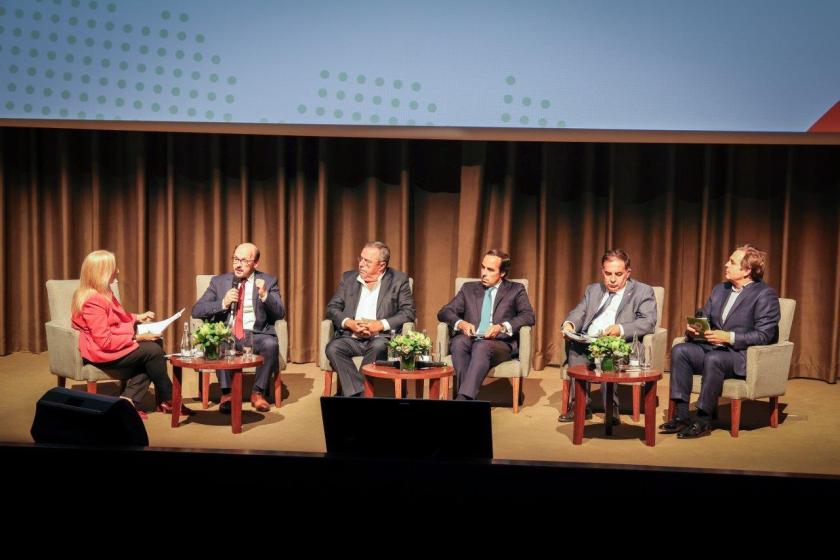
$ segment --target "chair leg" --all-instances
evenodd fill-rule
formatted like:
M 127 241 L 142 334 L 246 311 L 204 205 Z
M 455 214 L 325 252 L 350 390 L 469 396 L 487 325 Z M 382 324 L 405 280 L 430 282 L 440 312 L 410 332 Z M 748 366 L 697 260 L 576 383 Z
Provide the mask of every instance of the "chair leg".
M 519 410 L 519 398 L 521 386 L 521 377 L 511 377 L 512 386 L 513 408 L 514 414 L 518 414 Z
M 325 396 L 331 396 L 332 392 L 332 377 L 333 371 L 324 371 L 324 387 L 322 395 Z
M 66 387 L 66 380 L 67 378 L 61 376 L 57 376 L 57 386 L 62 388 Z
M 730 433 L 732 437 L 737 438 L 739 435 L 739 428 L 741 412 L 741 400 L 731 400 L 731 422 Z
M 567 415 L 569 408 L 570 392 L 571 380 L 569 379 L 563 380 L 561 400 L 561 415 Z
M 274 393 L 275 407 L 278 408 L 282 405 L 282 388 L 281 373 L 282 372 L 278 371 L 275 378 Z
M 632 387 L 633 409 L 632 418 L 634 422 L 638 422 L 640 417 L 641 390 L 642 388 L 641 384 L 636 383 Z
M 669 404 L 667 414 L 666 421 L 669 421 L 673 419 L 675 414 L 675 402 L 673 399 L 669 399 Z
M 202 408 L 205 409 L 209 408 L 209 399 L 210 377 L 210 371 L 202 371 L 200 374 L 202 386 Z
M 776 428 L 778 427 L 779 413 L 779 397 L 778 396 L 774 397 L 770 397 L 771 414 L 770 419 L 770 423 L 771 427 Z
M 87 392 L 89 393 L 96 394 L 97 392 L 97 383 L 94 381 L 88 381 L 87 384 Z

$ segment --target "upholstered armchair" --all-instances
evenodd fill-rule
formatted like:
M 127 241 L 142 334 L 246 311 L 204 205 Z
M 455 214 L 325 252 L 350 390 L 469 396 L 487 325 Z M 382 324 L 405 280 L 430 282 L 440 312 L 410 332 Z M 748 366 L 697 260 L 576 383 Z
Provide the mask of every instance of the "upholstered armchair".
M 506 378 L 510 380 L 512 388 L 512 404 L 514 413 L 518 415 L 522 391 L 521 380 L 528 377 L 530 370 L 532 350 L 532 326 L 523 326 L 519 332 L 519 352 L 517 357 L 502 363 L 490 369 L 487 378 Z M 448 353 L 451 334 L 449 326 L 441 321 L 437 328 L 437 345 L 443 352 Z M 464 283 L 479 280 L 478 278 L 465 278 L 457 277 L 455 281 L 455 290 L 452 294 L 457 294 Z M 511 281 L 521 283 L 528 291 L 528 279 L 511 279 Z M 447 355 L 444 360 L 451 365 L 451 355 Z
M 275 320 L 275 329 L 278 337 L 279 357 L 280 367 L 274 382 L 274 394 L 275 406 L 279 408 L 282 403 L 281 391 L 282 387 L 281 378 L 281 372 L 286 368 L 288 361 L 288 324 L 285 319 Z M 209 371 L 202 371 L 200 375 L 202 385 L 201 389 L 202 407 L 206 410 L 209 406 L 209 397 L 210 375 L 213 372 Z M 209 285 L 212 275 L 196 275 L 196 299 L 200 298 L 204 293 Z M 195 332 L 203 323 L 201 319 L 191 318 L 191 324 L 192 332 Z M 249 373 L 253 373 L 255 368 L 247 368 L 242 372 Z
M 770 425 L 774 428 L 778 428 L 779 412 L 779 397 L 785 394 L 794 345 L 789 339 L 792 324 L 795 312 L 796 300 L 779 298 L 781 316 L 779 324 L 779 339 L 777 343 L 770 345 L 750 346 L 746 352 L 746 379 L 734 378 L 724 380 L 721 397 L 731 400 L 730 435 L 738 438 L 742 400 L 770 399 Z M 702 378 L 701 374 L 694 374 L 692 392 L 699 395 Z M 673 417 L 675 410 L 675 402 L 669 401 L 668 420 Z M 684 342 L 686 337 L 676 337 L 671 346 Z

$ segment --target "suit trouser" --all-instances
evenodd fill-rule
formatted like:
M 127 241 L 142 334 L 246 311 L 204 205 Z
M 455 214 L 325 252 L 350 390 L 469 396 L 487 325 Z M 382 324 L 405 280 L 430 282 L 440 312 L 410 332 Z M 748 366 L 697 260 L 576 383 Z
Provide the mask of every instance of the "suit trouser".
M 277 337 L 275 335 L 257 332 L 252 332 L 253 343 L 252 350 L 254 354 L 264 357 L 264 362 L 256 367 L 255 379 L 253 387 L 253 390 L 261 393 L 265 393 L 270 381 L 271 375 L 279 372 L 279 346 Z M 217 377 L 221 388 L 226 389 L 230 388 L 232 370 L 217 370 Z M 243 339 L 236 339 L 235 347 L 239 350 L 243 350 Z
M 112 377 L 128 381 L 121 395 L 130 399 L 137 404 L 145 395 L 150 384 L 154 383 L 156 391 L 156 398 L 159 402 L 172 400 L 172 385 L 167 373 L 166 359 L 162 348 L 159 342 L 151 341 L 139 341 L 138 348 L 120 359 L 104 363 L 86 362 L 94 365 Z
M 366 365 L 387 357 L 387 346 L 389 339 L 384 336 L 378 336 L 371 338 L 354 338 L 349 335 L 340 334 L 328 343 L 326 349 L 326 355 L 334 371 L 338 374 L 344 396 L 359 394 L 364 391 L 364 377 L 353 361 L 353 357 L 363 356 L 362 365 Z
M 587 353 L 588 344 L 571 341 L 567 341 L 566 348 L 568 366 L 581 365 L 586 365 L 590 363 Z M 576 383 L 572 382 L 569 395 L 570 407 L 570 411 L 575 409 L 570 405 L 574 402 L 576 387 Z M 590 383 L 586 382 L 586 406 L 591 407 Z M 604 410 L 607 411 L 607 393 L 602 384 L 602 395 Z M 619 407 L 619 399 L 618 390 L 613 391 L 613 402 L 615 407 Z
M 704 343 L 684 342 L 673 347 L 671 355 L 670 390 L 670 398 L 688 403 L 690 398 L 693 382 L 693 375 L 697 372 L 702 373 L 701 389 L 697 407 L 708 414 L 712 413 L 722 392 L 723 383 L 725 379 L 738 377 L 743 378 L 735 373 L 736 362 L 742 359 L 741 355 L 727 347 L 718 347 Z
M 459 333 L 452 339 L 450 347 L 452 361 L 456 376 L 456 393 L 472 399 L 475 399 L 484 380 L 491 368 L 510 359 L 512 354 L 511 346 L 507 341 L 492 339 L 475 339 Z

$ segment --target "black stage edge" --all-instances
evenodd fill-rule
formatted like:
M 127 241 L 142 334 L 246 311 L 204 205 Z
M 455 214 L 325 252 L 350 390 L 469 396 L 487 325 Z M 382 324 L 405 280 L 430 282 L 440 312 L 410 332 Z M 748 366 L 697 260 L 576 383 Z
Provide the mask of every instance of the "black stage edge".
M 104 448 L 38 444 L 0 444 L 0 462 L 3 466 L 4 479 L 29 492 L 53 493 L 57 486 L 72 485 L 75 478 L 83 485 L 103 489 L 125 488 L 128 480 L 156 480 L 172 485 L 176 495 L 189 496 L 201 489 L 217 489 L 226 481 L 246 487 L 257 483 L 261 494 L 279 497 L 285 503 L 336 505 L 359 501 L 389 503 L 439 503 L 442 498 L 450 505 L 487 503 L 544 504 L 574 496 L 608 495 L 659 496 L 726 496 L 840 495 L 840 476 L 586 463 L 566 463 L 495 460 L 420 460 L 389 458 L 338 457 L 317 453 L 114 447 Z

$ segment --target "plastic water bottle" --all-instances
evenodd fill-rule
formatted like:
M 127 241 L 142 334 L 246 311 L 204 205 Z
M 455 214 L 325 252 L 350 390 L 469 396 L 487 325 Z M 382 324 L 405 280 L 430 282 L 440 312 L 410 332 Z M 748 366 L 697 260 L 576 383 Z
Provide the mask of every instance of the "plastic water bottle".
M 189 358 L 192 354 L 192 348 L 189 321 L 184 322 L 183 332 L 180 344 L 180 353 L 181 357 Z
M 639 368 L 643 355 L 644 350 L 640 342 L 639 342 L 637 334 L 634 333 L 629 358 L 629 366 L 632 368 Z

